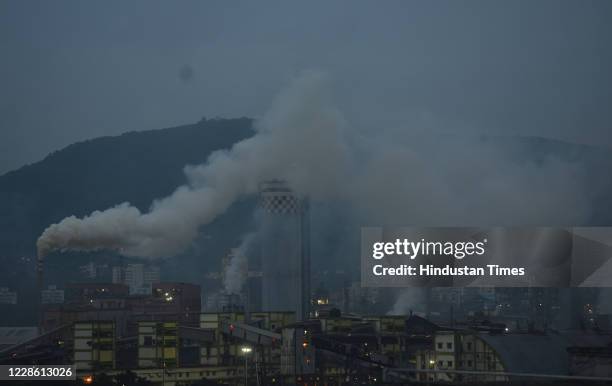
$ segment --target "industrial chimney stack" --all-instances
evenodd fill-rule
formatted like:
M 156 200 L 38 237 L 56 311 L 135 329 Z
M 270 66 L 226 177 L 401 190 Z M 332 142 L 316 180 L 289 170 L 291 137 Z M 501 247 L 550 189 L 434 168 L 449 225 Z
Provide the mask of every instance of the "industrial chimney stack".
M 292 192 L 284 181 L 274 180 L 260 184 L 260 206 L 262 225 L 261 229 L 262 267 L 262 308 L 266 311 L 295 311 L 297 320 L 302 320 L 308 318 L 310 301 L 310 259 L 309 236 L 309 204 L 306 198 L 298 197 Z

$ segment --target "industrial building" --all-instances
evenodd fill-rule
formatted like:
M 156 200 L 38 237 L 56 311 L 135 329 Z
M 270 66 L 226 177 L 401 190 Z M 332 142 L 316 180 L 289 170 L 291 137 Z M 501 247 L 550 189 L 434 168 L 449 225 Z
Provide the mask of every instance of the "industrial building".
M 114 320 L 119 335 L 124 335 L 131 331 L 135 331 L 137 322 L 146 320 L 159 321 L 173 321 L 192 326 L 198 326 L 201 300 L 200 286 L 187 283 L 170 283 L 164 282 L 152 284 L 152 295 L 130 295 L 128 286 L 122 284 L 102 283 L 87 283 L 71 284 L 66 287 L 66 301 L 62 304 L 47 304 L 42 308 L 41 331 L 45 333 L 70 324 L 76 322 L 96 320 Z
M 260 227 L 262 286 L 262 294 L 261 298 L 262 310 L 271 311 L 294 311 L 297 318 L 301 320 L 307 318 L 309 314 L 310 294 L 310 256 L 309 233 L 309 203 L 306 198 L 296 196 L 284 181 L 273 180 L 260 184 L 260 202 L 259 207 Z
M 18 303 L 17 302 L 18 297 L 17 292 L 13 291 L 10 291 L 8 288 L 4 287 L 0 287 L 0 304 L 10 304 L 14 305 Z
M 585 290 L 578 296 L 562 296 L 562 291 L 537 289 L 507 290 L 492 288 L 454 289 L 426 289 L 422 295 L 422 317 L 410 311 L 405 316 L 367 315 L 383 303 L 388 292 L 378 288 L 364 288 L 343 271 L 317 272 L 318 283 L 331 282 L 330 290 L 321 285 L 313 292 L 310 288 L 309 203 L 306 198 L 296 196 L 283 180 L 261 183 L 258 211 L 258 258 L 253 266 L 241 267 L 240 273 L 244 278 L 240 291 L 208 291 L 203 313 L 200 285 L 159 282 L 159 271 L 137 263 L 116 271 L 112 283 L 67 284 L 61 301 L 43 301 L 41 333 L 0 343 L 0 364 L 56 364 L 75 363 L 79 377 L 92 380 L 104 375 L 115 376 L 129 370 L 156 386 L 180 386 L 210 384 L 240 385 L 302 384 L 308 385 L 439 383 L 476 383 L 514 380 L 516 374 L 557 377 L 585 376 L 579 380 L 584 384 L 592 377 L 608 377 L 612 374 L 609 356 L 612 338 L 602 327 L 609 326 L 592 314 L 593 293 Z M 574 329 L 573 333 L 553 331 L 551 327 L 558 317 L 557 307 L 564 300 L 574 311 L 562 325 Z M 225 282 L 228 267 L 237 254 L 235 249 L 222 260 L 222 272 L 210 275 L 210 280 Z M 43 299 L 57 298 L 57 288 L 49 288 Z M 542 362 L 537 357 L 545 355 L 549 360 Z
M 54 285 L 49 285 L 46 289 L 42 291 L 41 296 L 41 301 L 43 305 L 48 304 L 60 304 L 64 303 L 65 294 L 63 290 L 59 289 Z
M 116 320 L 85 320 L 73 321 L 41 335 L 29 336 L 27 340 L 17 340 L 0 348 L 0 364 L 20 363 L 75 363 L 80 377 L 96 377 L 102 374 L 113 376 L 129 370 L 157 386 L 185 386 L 204 381 L 214 384 L 240 385 L 301 384 L 359 384 L 454 383 L 471 384 L 537 377 L 545 379 L 577 379 L 582 384 L 589 384 L 590 377 L 609 377 L 611 372 L 609 356 L 612 335 L 602 331 L 531 332 L 525 331 L 509 332 L 503 324 L 491 322 L 462 327 L 440 326 L 416 315 L 402 316 L 363 316 L 333 312 L 328 315 L 299 321 L 292 312 L 208 312 L 198 314 L 198 324 L 189 325 L 184 321 L 165 319 L 143 318 L 134 322 L 135 328 L 123 332 Z
M 112 268 L 112 282 L 115 283 L 127 285 L 131 294 L 136 294 L 147 295 L 152 293 L 152 285 L 160 281 L 160 271 L 159 267 L 153 265 L 135 264 L 129 264 L 126 266 L 117 266 Z

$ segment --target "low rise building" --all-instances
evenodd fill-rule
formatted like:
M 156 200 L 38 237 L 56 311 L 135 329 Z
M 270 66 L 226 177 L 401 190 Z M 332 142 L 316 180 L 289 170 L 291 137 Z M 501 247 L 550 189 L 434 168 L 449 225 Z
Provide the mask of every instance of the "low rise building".
M 0 287 L 0 304 L 10 304 L 14 305 L 17 304 L 17 298 L 18 300 L 17 292 L 11 291 L 6 287 Z
M 47 289 L 41 291 L 41 300 L 42 304 L 63 304 L 65 296 L 64 290 L 59 289 L 54 285 L 49 285 Z

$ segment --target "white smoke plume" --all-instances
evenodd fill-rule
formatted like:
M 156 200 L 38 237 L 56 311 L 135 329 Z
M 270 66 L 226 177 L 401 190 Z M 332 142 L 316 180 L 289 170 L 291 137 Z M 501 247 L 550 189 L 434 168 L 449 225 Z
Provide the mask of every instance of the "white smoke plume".
M 301 192 L 319 194 L 324 192 L 309 187 L 332 186 L 337 181 L 347 153 L 340 139 L 344 123 L 342 116 L 327 101 L 326 75 L 316 72 L 304 72 L 292 82 L 291 86 L 281 92 L 267 114 L 256 123 L 256 134 L 252 137 L 235 144 L 231 149 L 213 153 L 204 165 L 185 167 L 188 183 L 178 188 L 168 197 L 155 201 L 147 213 L 142 213 L 127 202 L 103 211 L 97 211 L 81 219 L 72 216 L 48 227 L 39 238 L 37 244 L 39 256 L 44 256 L 52 251 L 59 250 L 93 251 L 102 249 L 115 250 L 127 256 L 148 257 L 165 257 L 175 255 L 186 249 L 198 234 L 199 227 L 212 221 L 240 197 L 257 192 L 259 182 L 273 178 L 285 179 Z M 319 183 L 311 185 L 314 175 Z
M 270 109 L 255 125 L 255 135 L 234 145 L 231 149 L 213 153 L 204 165 L 185 167 L 187 183 L 169 196 L 154 202 L 148 212 L 144 213 L 127 203 L 82 218 L 70 217 L 48 227 L 39 238 L 37 245 L 41 257 L 54 250 L 92 251 L 102 249 L 116 250 L 127 256 L 150 257 L 165 257 L 178 254 L 191 245 L 200 228 L 227 210 L 237 199 L 257 192 L 259 183 L 271 179 L 284 179 L 297 194 L 307 195 L 314 201 L 338 201 L 353 208 L 358 222 L 362 225 L 444 226 L 457 225 L 574 225 L 584 220 L 591 210 L 587 197 L 588 187 L 582 185 L 579 168 L 556 158 L 540 160 L 537 164 L 478 138 L 455 136 L 447 140 L 438 135 L 419 136 L 411 129 L 388 131 L 377 128 L 367 131 L 349 130 L 346 120 L 330 100 L 327 75 L 307 70 L 298 76 L 274 100 Z
M 249 251 L 257 235 L 255 232 L 246 235 L 243 239 L 239 247 L 232 250 L 231 254 L 231 258 L 224 272 L 224 286 L 227 294 L 239 294 L 248 276 L 248 271 Z

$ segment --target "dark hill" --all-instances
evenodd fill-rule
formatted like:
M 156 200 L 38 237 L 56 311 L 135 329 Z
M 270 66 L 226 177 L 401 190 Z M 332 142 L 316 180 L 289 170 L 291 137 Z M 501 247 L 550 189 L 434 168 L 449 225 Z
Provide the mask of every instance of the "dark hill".
M 82 216 L 127 201 L 146 212 L 153 199 L 166 196 L 186 181 L 183 172 L 184 165 L 203 163 L 212 151 L 229 148 L 238 141 L 253 135 L 252 120 L 242 118 L 203 120 L 195 124 L 157 130 L 127 133 L 120 136 L 99 138 L 74 144 L 51 154 L 41 161 L 0 176 L 0 267 L 0 287 L 8 287 L 19 292 L 19 309 L 14 310 L 11 320 L 4 318 L 2 323 L 19 324 L 28 323 L 35 319 L 35 308 L 27 303 L 35 299 L 34 272 L 35 243 L 37 238 L 46 227 L 70 215 Z M 580 145 L 534 137 L 492 137 L 476 139 L 493 142 L 502 149 L 530 163 L 538 163 L 550 156 L 573 161 L 578 164 L 593 193 L 584 199 L 593 203 L 594 210 L 588 224 L 576 225 L 612 225 L 612 180 L 609 173 L 612 168 L 612 153 L 609 149 Z M 254 199 L 248 199 L 237 203 L 226 213 L 211 224 L 203 227 L 201 236 L 192 252 L 163 263 L 162 278 L 201 283 L 204 272 L 218 269 L 220 257 L 231 247 L 237 246 L 238 239 L 249 228 Z M 61 284 L 68 281 L 79 281 L 78 266 L 99 258 L 110 263 L 121 257 L 106 254 L 85 256 L 67 253 L 51 255 L 44 266 L 47 283 Z M 317 240 L 318 248 L 313 248 L 313 265 L 328 257 L 315 251 L 332 251 L 338 238 L 326 235 L 329 240 Z M 442 140 L 453 141 L 452 135 Z
M 178 186 L 185 183 L 183 168 L 188 164 L 204 163 L 210 153 L 216 150 L 229 148 L 236 142 L 252 135 L 252 121 L 248 118 L 203 120 L 195 124 L 165 129 L 128 133 L 114 137 L 104 137 L 73 144 L 51 154 L 41 161 L 0 176 L 0 267 L 0 287 L 8 287 L 18 291 L 20 305 L 11 313 L 15 317 L 3 318 L 3 323 L 16 324 L 31 323 L 35 316 L 35 308 L 27 305 L 35 299 L 34 260 L 36 239 L 47 226 L 73 214 L 80 216 L 127 201 L 143 210 L 147 209 L 154 199 L 168 195 Z M 46 282 L 61 284 L 65 281 L 78 279 L 78 266 L 94 260 L 96 256 L 83 257 L 74 254 L 50 256 L 45 265 Z M 242 217 L 251 213 L 243 208 L 248 202 L 236 206 L 207 233 L 215 235 L 214 246 L 208 253 L 217 255 L 234 242 L 236 235 L 229 232 L 222 232 L 226 222 L 243 224 Z
M 104 137 L 73 144 L 51 154 L 43 160 L 0 176 L 0 256 L 10 257 L 31 256 L 35 254 L 34 241 L 49 224 L 54 223 L 71 214 L 80 216 L 127 201 L 143 210 L 147 209 L 153 199 L 167 195 L 186 181 L 182 171 L 186 164 L 196 164 L 204 162 L 212 151 L 228 148 L 234 143 L 251 135 L 251 119 L 203 120 L 195 124 L 166 129 L 128 133 L 114 137 Z

